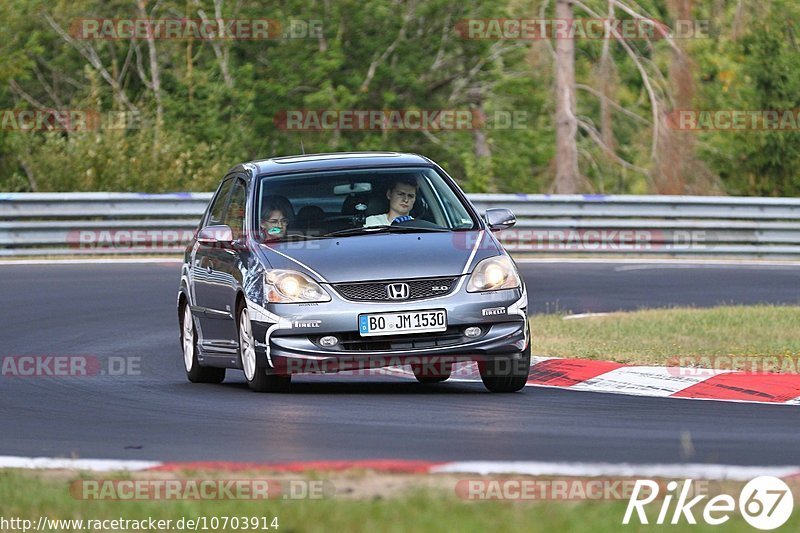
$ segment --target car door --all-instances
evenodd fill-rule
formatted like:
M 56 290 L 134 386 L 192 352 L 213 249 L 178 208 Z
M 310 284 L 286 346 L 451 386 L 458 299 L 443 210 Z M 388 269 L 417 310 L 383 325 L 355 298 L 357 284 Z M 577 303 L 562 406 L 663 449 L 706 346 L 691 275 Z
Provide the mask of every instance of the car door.
M 200 327 L 199 336 L 199 341 L 204 350 L 210 350 L 215 351 L 225 339 L 220 321 L 225 313 L 224 305 L 220 306 L 218 302 L 222 299 L 222 279 L 215 269 L 219 263 L 220 251 L 220 246 L 215 244 L 205 244 L 197 242 L 194 248 L 192 259 L 192 277 L 194 284 L 194 310 Z M 235 181 L 232 176 L 223 181 L 211 203 L 208 215 L 203 225 L 205 227 L 224 224 L 225 216 L 230 197 Z M 221 348 L 225 349 L 224 342 Z
M 245 221 L 247 198 L 247 183 L 240 177 L 235 178 L 223 223 L 231 228 L 233 239 L 233 246 L 219 248 L 214 260 L 214 268 L 219 284 L 213 294 L 214 301 L 210 303 L 215 310 L 219 311 L 217 324 L 215 324 L 215 331 L 219 331 L 219 338 L 223 341 L 230 341 L 230 345 L 235 349 L 238 344 L 238 333 L 236 321 L 236 299 L 243 280 L 242 254 L 247 252 L 246 248 Z

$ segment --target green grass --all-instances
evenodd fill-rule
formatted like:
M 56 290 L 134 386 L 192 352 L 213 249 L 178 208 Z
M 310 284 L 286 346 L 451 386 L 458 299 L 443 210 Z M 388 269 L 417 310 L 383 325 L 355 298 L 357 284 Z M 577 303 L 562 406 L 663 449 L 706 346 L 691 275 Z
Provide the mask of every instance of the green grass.
M 414 489 L 390 498 L 356 500 L 334 497 L 321 500 L 267 501 L 156 501 L 136 502 L 75 500 L 68 491 L 69 481 L 79 478 L 5 470 L 0 472 L 0 516 L 5 518 L 20 517 L 38 521 L 39 516 L 67 519 L 169 519 L 176 521 L 182 518 L 243 516 L 279 517 L 279 532 L 332 531 L 466 531 L 497 531 L 501 532 L 536 531 L 594 532 L 603 531 L 720 531 L 719 527 L 703 525 L 691 526 L 684 523 L 678 526 L 664 527 L 637 525 L 622 526 L 621 522 L 627 505 L 625 501 L 581 503 L 553 502 L 545 503 L 515 502 L 466 502 L 457 498 L 452 490 Z M 753 531 L 739 516 L 734 515 L 724 527 L 725 531 Z M 800 530 L 800 513 L 795 513 L 784 530 Z M 658 511 L 657 507 L 647 511 L 652 522 Z M 92 474 L 107 479 L 112 476 Z M 702 522 L 701 512 L 696 517 Z
M 560 315 L 538 315 L 531 318 L 532 348 L 535 355 L 609 360 L 638 364 L 666 364 L 678 357 L 698 357 L 743 356 L 751 358 L 785 358 L 797 361 L 800 357 L 800 307 L 752 306 L 731 306 L 706 309 L 679 308 L 663 310 L 645 310 L 627 313 L 614 313 L 609 316 L 566 320 Z

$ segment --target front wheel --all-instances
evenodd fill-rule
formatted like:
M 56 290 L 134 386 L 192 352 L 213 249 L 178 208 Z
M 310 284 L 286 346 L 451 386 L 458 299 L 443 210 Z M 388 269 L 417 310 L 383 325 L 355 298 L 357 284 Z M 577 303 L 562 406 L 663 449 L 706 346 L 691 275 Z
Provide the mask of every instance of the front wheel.
M 225 368 L 205 367 L 200 365 L 197 356 L 197 338 L 196 329 L 188 302 L 183 304 L 183 310 L 181 322 L 181 337 L 183 352 L 184 365 L 187 378 L 191 383 L 220 383 L 224 380 L 226 372 Z
M 499 358 L 489 361 L 479 362 L 478 366 L 482 381 L 487 389 L 492 392 L 515 392 L 521 390 L 526 384 L 529 376 L 529 372 L 531 356 L 530 342 L 528 347 L 516 357 Z
M 288 392 L 291 380 L 291 375 L 282 376 L 282 375 L 267 374 L 266 367 L 256 358 L 255 345 L 249 313 L 246 306 L 242 305 L 238 316 L 239 350 L 241 366 L 250 389 L 256 392 Z

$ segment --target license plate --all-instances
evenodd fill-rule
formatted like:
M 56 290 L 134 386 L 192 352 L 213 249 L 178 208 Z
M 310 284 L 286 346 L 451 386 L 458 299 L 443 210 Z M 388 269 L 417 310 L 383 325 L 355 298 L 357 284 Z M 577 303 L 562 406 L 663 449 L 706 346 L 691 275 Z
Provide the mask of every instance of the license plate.
M 361 336 L 372 336 L 445 331 L 447 327 L 446 310 L 433 310 L 359 315 L 359 332 Z

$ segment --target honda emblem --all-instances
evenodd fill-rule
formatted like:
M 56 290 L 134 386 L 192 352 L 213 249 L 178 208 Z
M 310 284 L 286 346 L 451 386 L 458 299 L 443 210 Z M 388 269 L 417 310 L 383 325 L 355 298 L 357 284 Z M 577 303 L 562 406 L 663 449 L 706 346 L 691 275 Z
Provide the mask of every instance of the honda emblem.
M 410 289 L 408 283 L 394 283 L 386 286 L 387 295 L 389 299 L 396 300 L 404 300 L 409 298 L 410 294 Z

